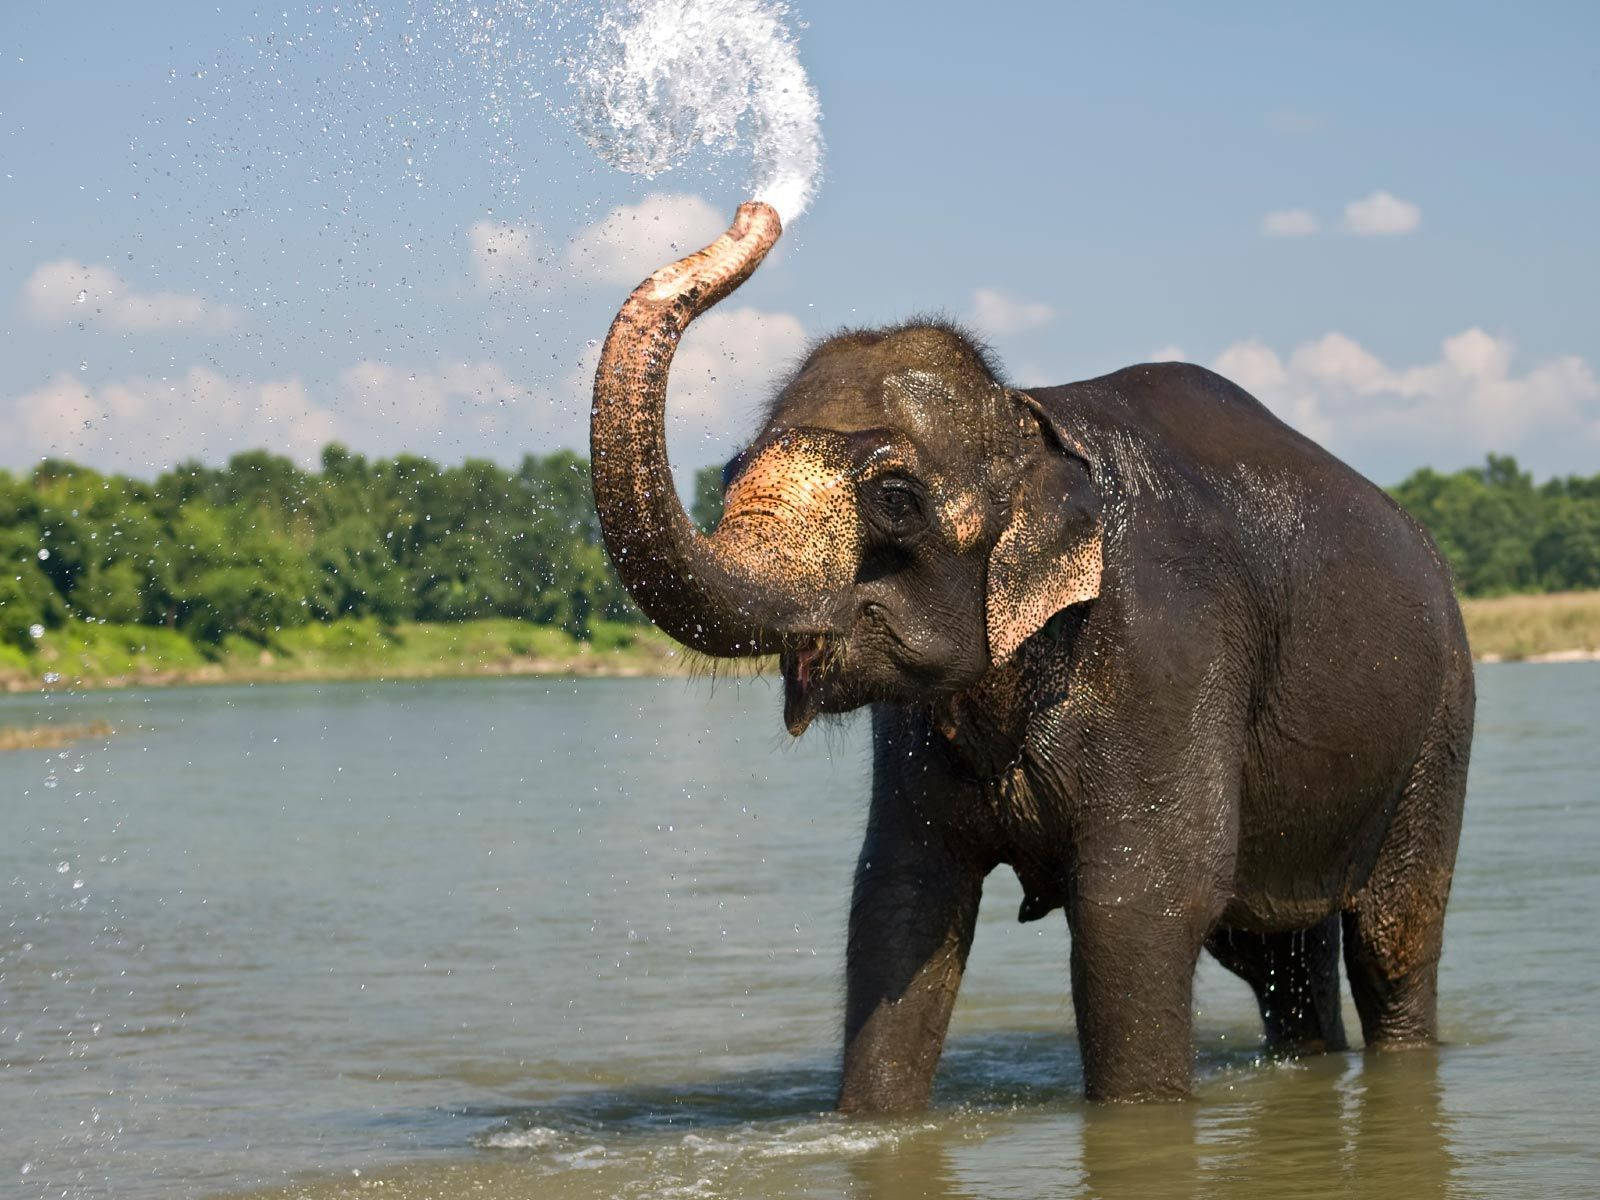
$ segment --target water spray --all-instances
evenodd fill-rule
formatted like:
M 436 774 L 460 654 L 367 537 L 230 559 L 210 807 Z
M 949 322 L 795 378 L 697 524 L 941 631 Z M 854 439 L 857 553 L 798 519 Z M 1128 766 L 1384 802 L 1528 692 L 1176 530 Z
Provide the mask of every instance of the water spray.
M 816 193 L 821 167 L 820 107 L 787 25 L 788 9 L 776 0 L 627 0 L 604 13 L 570 75 L 578 100 L 572 116 L 580 133 L 608 165 L 652 178 L 682 163 L 698 146 L 722 156 L 746 146 L 751 156 L 750 196 L 771 205 L 786 226 L 803 213 Z

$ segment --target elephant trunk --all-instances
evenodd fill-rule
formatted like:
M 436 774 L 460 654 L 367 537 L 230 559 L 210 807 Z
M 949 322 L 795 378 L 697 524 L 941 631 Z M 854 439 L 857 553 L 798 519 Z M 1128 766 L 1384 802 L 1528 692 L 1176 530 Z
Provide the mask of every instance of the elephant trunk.
M 762 202 L 741 204 L 731 228 L 706 248 L 655 272 L 629 296 L 610 327 L 595 378 L 591 416 L 591 461 L 594 498 L 606 547 L 626 588 L 651 620 L 676 640 L 696 650 L 715 656 L 747 656 L 774 652 L 780 644 L 775 629 L 784 616 L 783 587 L 761 565 L 748 531 L 734 532 L 727 517 L 714 534 L 701 535 L 681 506 L 667 460 L 664 414 L 669 368 L 678 340 L 695 317 L 735 290 L 756 269 L 782 232 L 778 213 Z

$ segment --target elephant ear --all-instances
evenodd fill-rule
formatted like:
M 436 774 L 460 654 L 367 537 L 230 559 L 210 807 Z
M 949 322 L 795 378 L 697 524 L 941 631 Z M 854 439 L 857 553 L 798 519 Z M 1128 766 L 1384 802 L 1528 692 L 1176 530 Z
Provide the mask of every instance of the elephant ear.
M 1009 520 L 992 549 L 988 563 L 987 632 L 991 661 L 999 665 L 1061 610 L 1099 595 L 1102 567 L 1100 504 L 1086 451 L 1030 395 L 1012 393 L 1024 411 L 1019 467 L 1013 487 Z

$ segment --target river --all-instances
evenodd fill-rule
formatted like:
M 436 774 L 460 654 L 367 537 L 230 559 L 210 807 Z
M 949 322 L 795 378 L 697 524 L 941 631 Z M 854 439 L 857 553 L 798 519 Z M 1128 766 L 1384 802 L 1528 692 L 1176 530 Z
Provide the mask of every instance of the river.
M 1068 994 L 1065 921 L 1014 922 L 1020 891 L 1004 868 L 992 877 L 931 1112 L 912 1120 L 847 1122 L 826 1114 L 836 1079 L 845 903 L 865 808 L 865 721 L 786 738 L 769 684 L 665 680 L 529 680 L 232 687 L 0 697 L 0 724 L 110 722 L 107 739 L 0 757 L 0 1194 L 27 1197 L 379 1196 L 574 1197 L 1442 1196 L 1591 1195 L 1600 1187 L 1600 885 L 1600 665 L 1482 666 L 1478 733 L 1441 981 L 1442 1048 L 1366 1057 L 1360 1051 L 1289 1063 L 1264 1061 L 1249 991 L 1207 959 L 1197 984 L 1197 1095 L 1189 1104 L 1097 1108 L 1084 1104 Z

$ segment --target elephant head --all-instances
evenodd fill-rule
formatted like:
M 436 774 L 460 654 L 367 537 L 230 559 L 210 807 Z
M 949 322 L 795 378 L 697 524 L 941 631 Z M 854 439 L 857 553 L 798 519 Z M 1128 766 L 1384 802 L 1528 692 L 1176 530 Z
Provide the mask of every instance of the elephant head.
M 840 712 L 874 701 L 920 703 L 955 694 L 978 683 L 1061 609 L 1098 595 L 1101 568 L 1100 507 L 1087 452 L 1032 397 L 1004 386 L 982 348 L 952 326 L 934 321 L 839 334 L 815 347 L 777 396 L 758 437 L 729 465 L 723 517 L 710 535 L 701 535 L 681 507 L 667 463 L 663 420 L 668 369 L 677 341 L 694 317 L 734 290 L 752 273 L 781 233 L 778 216 L 764 203 L 743 204 L 731 228 L 707 248 L 655 273 L 630 295 L 611 327 L 596 374 L 591 430 L 594 495 L 606 545 L 625 585 L 649 618 L 678 641 L 715 657 L 781 654 L 787 727 L 798 736 L 818 712 Z

